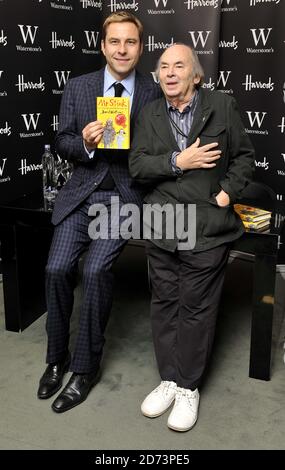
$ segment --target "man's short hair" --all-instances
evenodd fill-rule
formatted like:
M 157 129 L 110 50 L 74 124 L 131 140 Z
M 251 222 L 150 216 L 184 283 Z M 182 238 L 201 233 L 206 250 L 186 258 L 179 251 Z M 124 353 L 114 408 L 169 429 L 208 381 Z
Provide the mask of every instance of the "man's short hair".
M 102 29 L 102 39 L 104 42 L 107 34 L 107 29 L 110 24 L 115 23 L 128 22 L 132 23 L 137 27 L 139 35 L 140 42 L 142 43 L 143 37 L 143 26 L 139 19 L 136 16 L 129 12 L 121 11 L 123 12 L 113 13 L 106 18 L 103 24 Z

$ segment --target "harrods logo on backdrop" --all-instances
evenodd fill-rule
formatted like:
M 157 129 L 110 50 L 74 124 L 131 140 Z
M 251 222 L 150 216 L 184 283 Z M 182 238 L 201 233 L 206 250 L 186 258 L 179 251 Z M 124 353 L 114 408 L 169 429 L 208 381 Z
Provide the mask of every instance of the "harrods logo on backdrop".
M 173 44 L 175 42 L 173 37 L 172 36 L 169 42 L 169 40 L 166 42 L 162 41 L 158 41 L 154 35 L 149 35 L 148 37 L 148 41 L 145 45 L 147 49 L 145 50 L 148 52 L 152 52 L 156 50 L 166 49 L 167 48 Z
M 36 164 L 33 163 L 27 164 L 27 158 L 22 158 L 20 162 L 20 166 L 18 169 L 20 172 L 22 177 L 32 172 L 39 171 L 43 170 L 42 169 L 42 163 Z
M 275 4 L 275 5 L 279 4 L 280 0 L 249 0 L 250 3 L 249 6 L 254 6 L 252 7 L 259 6 L 263 6 L 265 4 Z
M 56 132 L 58 131 L 59 121 L 59 115 L 53 115 L 52 118 L 52 123 L 49 125 L 51 126 L 53 131 Z
M 45 91 L 45 82 L 43 81 L 41 76 L 38 81 L 27 81 L 24 76 L 24 74 L 19 74 L 17 83 L 15 84 L 18 89 L 18 92 L 33 91 L 38 91 L 42 92 Z
M 283 116 L 282 115 L 281 124 L 277 125 L 279 126 L 276 126 L 280 128 L 280 132 L 283 134 L 285 131 L 285 117 Z
M 230 40 L 226 40 L 224 39 L 219 41 L 219 47 L 222 48 L 231 48 L 235 50 L 239 49 L 238 48 L 238 40 L 237 40 L 235 35 L 233 35 L 231 39 L 230 37 Z
M 210 7 L 215 9 L 219 7 L 219 1 L 221 0 L 187 0 L 183 2 L 186 5 L 188 10 L 193 10 L 196 8 L 201 7 L 199 8 L 206 7 Z
M 260 90 L 262 90 L 272 92 L 274 89 L 274 83 L 271 76 L 264 82 L 264 81 L 254 79 L 253 75 L 251 74 L 246 74 L 245 81 L 241 83 L 243 87 L 244 85 L 245 91 Z
M 102 1 L 88 0 L 79 0 L 81 4 L 83 9 L 86 9 L 90 7 L 96 8 L 102 10 Z
M 5 33 L 3 29 L 1 29 L 0 32 L 0 46 L 4 46 L 3 47 L 7 46 L 8 42 L 7 34 L 6 36 Z
M 1 128 L 1 124 L 0 126 L 0 135 L 3 135 L 8 137 L 12 134 L 11 127 L 7 121 L 6 121 L 3 128 L 2 126 Z
M 110 2 L 107 6 L 107 8 L 110 8 L 111 13 L 124 10 L 132 10 L 135 12 L 137 12 L 139 8 L 139 3 L 134 0 L 131 2 L 122 2 L 115 0 L 110 0 Z
M 67 39 L 66 37 L 64 38 L 60 37 L 56 31 L 52 31 L 51 34 L 51 40 L 48 42 L 52 44 L 51 45 L 52 49 L 63 48 L 69 48 L 73 50 L 75 49 L 75 41 L 71 34 Z

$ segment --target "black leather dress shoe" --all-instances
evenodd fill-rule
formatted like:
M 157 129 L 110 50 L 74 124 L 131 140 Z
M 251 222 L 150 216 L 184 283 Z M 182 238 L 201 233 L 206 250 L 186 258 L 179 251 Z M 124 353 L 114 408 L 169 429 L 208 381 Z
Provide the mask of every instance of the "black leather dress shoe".
M 54 412 L 61 413 L 67 411 L 83 402 L 87 397 L 91 389 L 100 379 L 100 369 L 96 372 L 92 372 L 87 374 L 81 374 L 73 373 L 70 379 L 67 384 L 59 395 L 52 404 L 52 408 Z
M 48 365 L 43 375 L 40 380 L 37 394 L 38 398 L 43 399 L 47 399 L 53 395 L 61 388 L 64 374 L 67 372 L 70 364 L 71 358 L 70 354 L 62 361 Z

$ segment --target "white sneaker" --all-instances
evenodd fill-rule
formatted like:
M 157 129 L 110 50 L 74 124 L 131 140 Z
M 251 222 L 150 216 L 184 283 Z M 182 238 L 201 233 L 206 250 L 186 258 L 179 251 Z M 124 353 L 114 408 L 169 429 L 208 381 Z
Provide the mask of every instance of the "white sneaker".
M 175 402 L 173 409 L 169 416 L 167 424 L 169 428 L 179 432 L 187 431 L 193 427 L 197 420 L 198 416 L 199 397 L 199 393 L 197 388 L 193 391 L 183 388 L 177 387 Z
M 171 405 L 175 399 L 177 387 L 175 382 L 171 381 L 162 381 L 160 385 L 157 387 L 146 397 L 141 406 L 141 410 L 144 415 L 151 418 L 157 417 L 163 414 Z

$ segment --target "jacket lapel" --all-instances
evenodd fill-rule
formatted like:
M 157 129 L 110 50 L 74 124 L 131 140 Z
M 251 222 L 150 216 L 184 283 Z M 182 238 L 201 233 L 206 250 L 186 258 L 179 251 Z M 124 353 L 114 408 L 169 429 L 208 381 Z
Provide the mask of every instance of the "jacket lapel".
M 86 91 L 85 89 L 86 97 L 86 106 L 88 118 L 88 122 L 92 122 L 92 121 L 96 120 L 97 113 L 96 106 L 96 100 L 97 96 L 103 96 L 104 76 L 104 68 L 98 71 L 91 74 L 90 78 L 87 82 Z

